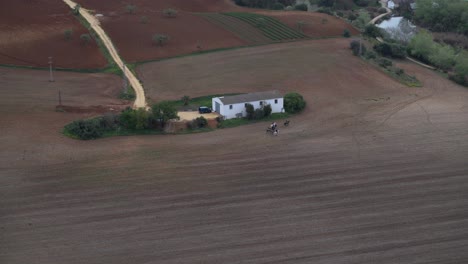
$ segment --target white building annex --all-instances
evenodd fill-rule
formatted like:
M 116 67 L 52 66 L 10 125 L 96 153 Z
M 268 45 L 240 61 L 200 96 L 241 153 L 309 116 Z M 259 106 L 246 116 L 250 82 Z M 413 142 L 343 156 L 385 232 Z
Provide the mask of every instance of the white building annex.
M 262 92 L 243 94 L 231 96 L 218 97 L 212 98 L 212 109 L 216 112 L 221 115 L 226 119 L 238 118 L 246 116 L 246 111 L 245 106 L 248 102 L 253 105 L 255 109 L 261 108 L 266 105 L 270 105 L 272 109 L 272 113 L 279 113 L 284 112 L 284 104 L 283 96 L 277 91 L 268 91 L 266 92 Z

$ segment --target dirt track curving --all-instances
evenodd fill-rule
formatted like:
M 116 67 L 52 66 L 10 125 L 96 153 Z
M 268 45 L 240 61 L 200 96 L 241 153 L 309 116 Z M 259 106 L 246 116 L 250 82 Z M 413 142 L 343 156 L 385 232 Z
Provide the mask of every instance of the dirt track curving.
M 130 69 L 128 69 L 120 57 L 112 42 L 105 32 L 101 27 L 99 22 L 96 17 L 90 14 L 85 8 L 80 8 L 80 14 L 90 25 L 95 31 L 97 35 L 98 35 L 109 52 L 110 55 L 115 62 L 125 75 L 129 83 L 135 92 L 136 98 L 134 104 L 134 108 L 143 108 L 147 107 L 146 102 L 145 93 L 143 87 L 140 82 Z M 70 0 L 63 0 L 72 10 L 77 4 Z
M 280 127 L 280 136 L 265 135 L 266 122 L 206 133 L 171 136 L 118 137 L 86 142 L 67 139 L 57 132 L 61 125 L 74 118 L 76 114 L 52 113 L 44 107 L 35 108 L 37 97 L 16 87 L 33 87 L 25 77 L 30 71 L 0 70 L 2 92 L 24 98 L 14 105 L 1 108 L 0 193 L 0 261 L 7 264 L 40 263 L 254 263 L 381 264 L 468 263 L 468 176 L 468 91 L 418 65 L 402 63 L 401 67 L 424 82 L 424 88 L 409 88 L 399 84 L 352 55 L 345 39 L 335 39 L 259 47 L 176 59 L 145 65 L 139 69 L 144 81 L 159 80 L 148 89 L 164 99 L 177 99 L 183 94 L 194 96 L 223 92 L 246 92 L 277 88 L 283 91 L 298 91 L 308 100 L 308 106 L 303 113 L 292 118 L 289 127 Z M 104 100 L 89 90 L 86 97 L 80 94 L 85 87 L 74 73 L 67 83 L 77 95 L 76 100 Z M 119 82 L 115 76 L 92 75 L 90 82 L 107 83 Z M 46 80 L 38 88 L 37 92 L 48 89 Z M 0 96 L 1 106 L 13 97 Z M 47 103 L 48 93 L 41 100 Z M 102 87 L 93 92 L 106 90 Z

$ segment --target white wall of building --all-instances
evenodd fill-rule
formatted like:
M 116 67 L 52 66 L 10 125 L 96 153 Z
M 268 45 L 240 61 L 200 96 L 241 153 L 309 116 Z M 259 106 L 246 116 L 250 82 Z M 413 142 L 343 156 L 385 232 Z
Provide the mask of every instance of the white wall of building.
M 245 103 L 249 103 L 253 105 L 255 109 L 261 108 L 262 107 L 261 103 L 266 104 L 264 105 L 270 104 L 272 108 L 272 113 L 280 113 L 284 111 L 284 102 L 283 98 L 272 99 L 259 101 L 247 102 L 240 103 L 228 105 L 224 105 L 219 98 L 212 98 L 212 107 L 213 111 L 217 111 L 216 108 L 216 103 L 220 104 L 219 114 L 225 117 L 226 119 L 237 118 L 237 114 L 242 114 L 242 118 L 246 116 Z M 276 99 L 276 104 L 275 102 Z

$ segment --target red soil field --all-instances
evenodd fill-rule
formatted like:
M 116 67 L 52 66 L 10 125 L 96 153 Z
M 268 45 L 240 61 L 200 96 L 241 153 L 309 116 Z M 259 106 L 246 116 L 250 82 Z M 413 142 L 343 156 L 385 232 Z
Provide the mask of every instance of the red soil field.
M 290 11 L 286 12 L 278 11 L 280 12 L 268 11 L 258 11 L 256 12 L 273 17 L 278 19 L 287 25 L 292 28 L 297 29 L 297 22 L 302 21 L 306 23 L 302 30 L 304 34 L 310 37 L 327 37 L 342 36 L 344 29 L 348 29 L 352 35 L 359 34 L 359 31 L 351 25 L 340 19 L 326 14 L 321 13 L 309 12 L 294 12 Z
M 0 64 L 8 64 L 40 67 L 44 67 L 48 66 L 48 57 L 52 55 L 55 67 L 70 68 L 100 68 L 104 67 L 108 64 L 96 44 L 92 43 L 86 46 L 82 45 L 79 36 L 88 32 L 72 14 L 67 6 L 59 0 L 16 0 L 14 1 L 0 1 Z M 73 39 L 69 41 L 65 41 L 64 32 L 67 29 L 73 29 Z
M 106 11 L 125 12 L 125 7 L 131 3 L 137 7 L 137 12 L 145 10 L 152 11 L 161 11 L 167 8 L 173 8 L 180 11 L 193 12 L 220 12 L 246 10 L 245 9 L 236 5 L 230 0 L 163 0 L 139 0 L 125 1 L 127 2 L 116 0 L 77 0 L 76 2 L 80 3 L 83 7 L 100 12 Z
M 200 44 L 202 50 L 206 50 L 247 45 L 249 43 L 241 39 L 232 33 L 226 30 L 221 27 L 211 23 L 202 17 L 189 13 L 181 13 L 175 18 L 166 18 L 162 16 L 160 12 L 151 12 L 147 10 L 134 15 L 123 14 L 113 17 L 107 17 L 103 19 L 102 25 L 118 48 L 120 54 L 126 61 L 131 62 L 171 57 L 183 54 L 189 54 L 198 51 L 197 45 Z M 157 46 L 151 41 L 154 34 L 164 34 L 170 37 L 168 43 L 163 46 Z M 143 15 L 148 17 L 148 24 L 142 24 L 139 20 Z

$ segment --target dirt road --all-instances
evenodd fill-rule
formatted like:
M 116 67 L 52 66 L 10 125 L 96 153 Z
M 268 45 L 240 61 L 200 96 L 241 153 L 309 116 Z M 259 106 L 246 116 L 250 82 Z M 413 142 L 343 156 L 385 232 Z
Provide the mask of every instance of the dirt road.
M 138 108 L 147 107 L 146 102 L 145 93 L 143 87 L 140 82 L 132 72 L 127 68 L 117 52 L 112 42 L 100 25 L 99 21 L 84 8 L 80 8 L 80 13 L 88 22 L 95 31 L 99 36 L 117 65 L 123 71 L 127 78 L 130 84 L 135 91 L 136 97 L 134 104 L 134 108 Z M 70 0 L 62 0 L 69 6 L 73 9 L 77 4 Z
M 375 24 L 377 20 L 378 21 L 381 18 L 392 13 L 391 8 L 390 10 L 387 6 L 387 0 L 380 0 L 380 5 L 381 3 L 382 8 L 385 8 L 387 12 L 379 15 L 372 19 L 369 23 L 370 24 Z

